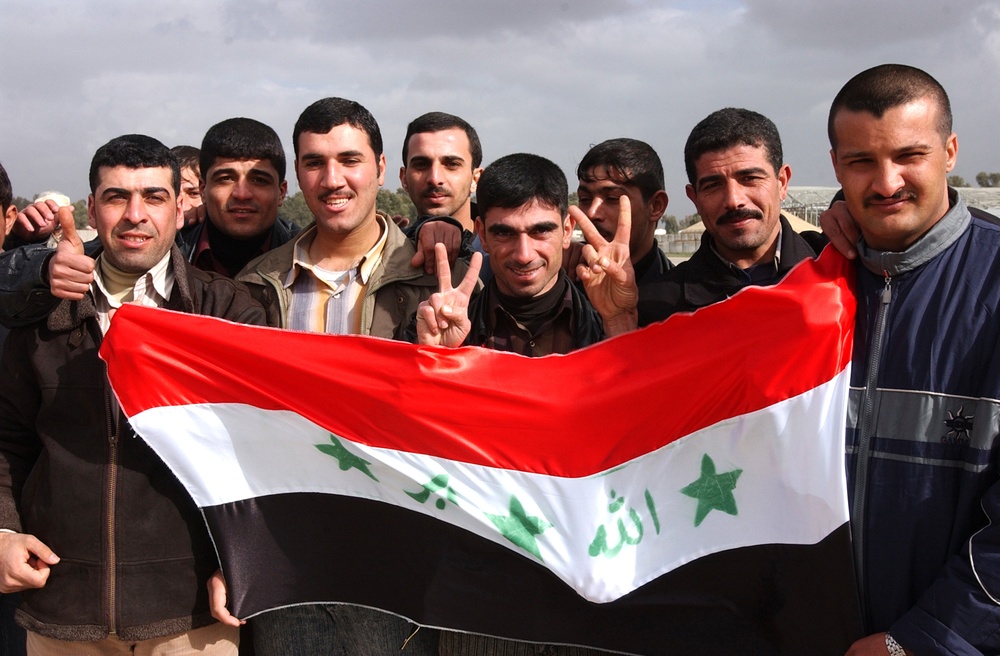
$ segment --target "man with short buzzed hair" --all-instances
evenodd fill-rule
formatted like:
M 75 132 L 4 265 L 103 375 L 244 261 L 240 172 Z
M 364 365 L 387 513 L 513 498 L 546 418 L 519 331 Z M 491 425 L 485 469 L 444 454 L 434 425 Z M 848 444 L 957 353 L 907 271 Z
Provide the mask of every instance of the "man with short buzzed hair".
M 842 88 L 832 103 L 828 125 L 833 165 L 849 211 L 859 228 L 857 293 L 858 301 L 847 440 L 847 473 L 855 563 L 866 628 L 870 635 L 853 644 L 849 656 L 916 654 L 1000 654 L 1000 487 L 997 468 L 1000 451 L 1000 324 L 994 315 L 1000 304 L 1000 220 L 987 215 L 974 216 L 946 181 L 956 162 L 958 147 L 948 97 L 940 83 L 921 69 L 888 63 L 859 73 Z

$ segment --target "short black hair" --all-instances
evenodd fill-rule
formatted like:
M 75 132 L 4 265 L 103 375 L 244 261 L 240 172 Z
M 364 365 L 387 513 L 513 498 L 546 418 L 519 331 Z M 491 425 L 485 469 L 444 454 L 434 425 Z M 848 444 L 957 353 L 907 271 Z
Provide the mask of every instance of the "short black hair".
M 684 147 L 684 157 L 686 171 L 690 185 L 695 185 L 697 173 L 695 163 L 705 153 L 722 151 L 741 145 L 760 147 L 764 149 L 776 175 L 783 164 L 783 155 L 781 141 L 777 128 L 771 120 L 759 113 L 743 108 L 724 108 L 714 112 L 698 123 L 691 132 Z
M 200 149 L 189 145 L 176 145 L 170 149 L 177 159 L 181 169 L 187 168 L 191 169 L 200 175 Z
M 868 113 L 879 119 L 889 110 L 925 98 L 932 100 L 940 110 L 938 130 L 944 141 L 952 134 L 953 118 L 949 98 L 941 84 L 927 72 L 911 66 L 899 64 L 883 64 L 866 70 L 852 77 L 838 93 L 831 106 L 828 121 L 828 135 L 832 149 L 836 149 L 836 137 L 834 126 L 836 115 L 843 110 Z
M 486 212 L 493 207 L 506 208 L 517 208 L 535 201 L 544 206 L 557 209 L 562 217 L 566 216 L 568 209 L 568 185 L 564 172 L 553 162 L 538 155 L 523 153 L 518 153 L 502 157 L 485 168 L 477 184 L 477 200 L 480 217 L 485 221 Z
M 653 148 L 645 142 L 629 138 L 618 138 L 608 140 L 591 147 L 579 164 L 577 171 L 578 179 L 589 183 L 597 180 L 592 174 L 595 168 L 604 167 L 612 179 L 621 184 L 634 185 L 640 190 L 644 201 L 649 201 L 656 192 L 664 190 L 664 175 L 661 160 Z
M 450 129 L 460 129 L 464 131 L 468 139 L 472 160 L 471 164 L 473 169 L 478 168 L 482 162 L 482 148 L 480 140 L 476 131 L 468 122 L 457 116 L 443 112 L 428 112 L 410 122 L 407 128 L 402 147 L 402 161 L 404 168 L 407 164 L 408 158 L 408 143 L 411 137 L 415 134 L 438 132 Z
M 111 168 L 121 166 L 132 169 L 149 168 L 171 168 L 172 184 L 175 196 L 180 192 L 180 169 L 177 159 L 165 145 L 156 139 L 145 135 L 130 134 L 114 138 L 97 150 L 90 165 L 89 180 L 91 193 L 95 193 L 100 181 L 100 167 Z
M 11 182 L 5 169 L 0 162 L 0 214 L 5 214 L 7 210 L 11 205 L 13 201 L 13 194 Z
M 268 160 L 277 172 L 280 181 L 284 181 L 286 172 L 286 157 L 279 136 L 272 128 L 254 119 L 242 117 L 237 117 L 225 120 L 212 126 L 206 133 L 201 144 L 200 163 L 200 175 L 205 176 L 218 158 L 226 158 L 240 160 Z
M 366 133 L 369 143 L 377 160 L 383 153 L 383 142 L 379 126 L 373 115 L 364 107 L 355 101 L 334 97 L 329 97 L 314 102 L 303 111 L 296 122 L 293 131 L 294 151 L 297 159 L 299 155 L 299 137 L 303 132 L 326 134 L 335 127 L 346 123 Z

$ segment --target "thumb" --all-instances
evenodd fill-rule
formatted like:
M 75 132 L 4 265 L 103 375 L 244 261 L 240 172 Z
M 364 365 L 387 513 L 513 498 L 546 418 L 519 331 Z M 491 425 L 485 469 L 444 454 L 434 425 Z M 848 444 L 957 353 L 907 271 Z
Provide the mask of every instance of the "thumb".
M 57 215 L 58 221 L 62 231 L 61 241 L 65 241 L 72 245 L 74 251 L 79 254 L 83 254 L 84 250 L 83 243 L 77 233 L 73 213 L 73 208 L 69 206 L 59 207 Z

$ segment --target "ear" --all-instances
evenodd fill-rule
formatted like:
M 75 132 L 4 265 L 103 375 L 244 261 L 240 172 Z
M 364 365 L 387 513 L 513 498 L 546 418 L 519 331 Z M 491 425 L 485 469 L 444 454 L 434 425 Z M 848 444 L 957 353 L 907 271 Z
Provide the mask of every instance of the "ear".
M 840 173 L 838 165 L 838 161 L 836 155 L 835 149 L 831 148 L 830 153 L 831 162 L 834 169 L 836 179 L 841 183 L 840 177 Z
M 958 147 L 958 143 L 956 134 L 952 133 L 949 137 L 945 144 L 946 152 L 946 171 L 951 172 L 954 168 L 957 162 Z
M 385 180 L 385 175 L 387 164 L 386 159 L 384 153 L 379 156 L 378 163 L 378 168 L 379 172 L 378 179 L 378 184 L 380 188 L 383 185 Z
M 176 230 L 179 231 L 185 226 L 185 218 L 183 208 L 182 200 L 179 195 L 176 199 Z
M 399 172 L 399 179 L 403 190 L 409 193 L 406 177 L 406 167 L 401 165 Z
M 287 180 L 282 180 L 279 185 L 280 197 L 279 195 L 278 205 L 279 207 L 283 204 L 287 197 L 287 189 L 288 187 Z
M 687 184 L 685 188 L 685 191 L 688 198 L 697 208 L 697 193 L 693 185 Z
M 472 181 L 470 189 L 471 193 L 475 193 L 478 185 L 478 181 L 483 171 L 482 166 L 473 170 L 472 177 Z
M 10 233 L 16 221 L 18 210 L 15 205 L 11 204 L 7 209 L 4 216 L 4 224 L 5 236 Z
M 574 229 L 576 225 L 576 221 L 573 215 L 568 213 L 565 217 L 563 222 L 564 228 L 564 233 L 562 243 L 562 248 L 567 249 L 572 241 Z
M 668 205 L 668 194 L 663 190 L 657 190 L 646 204 L 649 210 L 649 218 L 650 222 L 655 223 L 661 219 Z
M 90 228 L 96 229 L 95 202 L 95 199 L 93 194 L 88 195 L 88 224 Z M 183 216 L 181 220 L 183 221 Z
M 474 223 L 474 228 L 475 232 L 479 238 L 482 248 L 489 255 L 490 247 L 487 239 L 487 235 L 484 222 L 481 217 L 476 217 Z
M 782 200 L 786 199 L 788 186 L 791 178 L 792 172 L 790 166 L 785 164 L 779 169 L 777 177 L 779 182 L 780 194 L 781 201 Z

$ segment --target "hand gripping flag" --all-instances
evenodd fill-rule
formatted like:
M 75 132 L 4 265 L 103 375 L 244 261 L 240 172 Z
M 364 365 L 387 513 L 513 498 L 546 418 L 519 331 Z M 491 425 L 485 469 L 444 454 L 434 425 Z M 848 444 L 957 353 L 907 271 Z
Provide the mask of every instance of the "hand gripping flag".
M 117 313 L 101 352 L 121 406 L 133 426 L 180 479 L 204 514 L 228 582 L 231 611 L 241 618 L 290 604 L 348 602 L 384 609 L 425 625 L 543 643 L 585 645 L 636 654 L 711 653 L 843 654 L 859 630 L 850 557 L 843 451 L 854 311 L 847 262 L 832 252 L 817 260 L 802 263 L 778 287 L 746 289 L 727 301 L 567 355 L 534 359 L 483 349 L 421 347 L 369 337 L 310 334 L 232 324 L 219 320 L 127 305 Z

